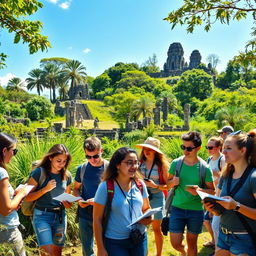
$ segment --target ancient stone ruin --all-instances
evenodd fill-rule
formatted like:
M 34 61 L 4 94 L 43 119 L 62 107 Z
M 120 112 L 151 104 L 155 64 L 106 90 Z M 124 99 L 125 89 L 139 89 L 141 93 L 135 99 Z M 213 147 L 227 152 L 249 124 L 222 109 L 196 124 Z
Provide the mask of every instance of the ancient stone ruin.
M 167 59 L 161 72 L 152 73 L 148 73 L 151 77 L 155 77 L 156 78 L 160 77 L 179 76 L 184 72 L 187 70 L 193 69 L 198 67 L 201 63 L 201 59 L 202 59 L 200 52 L 197 50 L 195 50 L 191 53 L 190 58 L 189 64 L 185 61 L 184 56 L 184 51 L 182 46 L 180 42 L 177 42 L 170 44 L 167 54 Z M 208 69 L 209 74 L 211 70 L 208 67 Z

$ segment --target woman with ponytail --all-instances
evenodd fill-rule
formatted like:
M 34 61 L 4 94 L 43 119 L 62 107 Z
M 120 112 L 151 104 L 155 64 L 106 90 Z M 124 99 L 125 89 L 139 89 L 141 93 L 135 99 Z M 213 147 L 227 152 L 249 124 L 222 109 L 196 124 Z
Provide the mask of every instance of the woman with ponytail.
M 220 190 L 220 196 L 226 200 L 224 201 L 216 201 L 223 207 L 221 212 L 219 236 L 217 244 L 218 247 L 214 256 L 243 255 L 247 255 L 251 256 L 256 255 L 256 239 L 255 235 L 256 225 L 256 147 L 256 128 L 247 134 L 243 134 L 229 135 L 224 142 L 223 153 L 225 157 L 225 161 L 227 165 L 223 172 L 221 180 L 218 186 Z M 206 209 L 214 214 L 217 214 L 215 205 L 211 203 L 205 203 Z

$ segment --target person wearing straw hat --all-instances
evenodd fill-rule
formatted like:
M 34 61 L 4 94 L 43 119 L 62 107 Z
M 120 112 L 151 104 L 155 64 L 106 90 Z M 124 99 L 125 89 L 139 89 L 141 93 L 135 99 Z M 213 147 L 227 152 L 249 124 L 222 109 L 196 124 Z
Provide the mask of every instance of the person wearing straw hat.
M 152 137 L 148 137 L 143 144 L 138 144 L 135 146 L 142 149 L 140 157 L 140 169 L 141 173 L 144 177 L 145 182 L 149 193 L 150 205 L 153 208 L 159 207 L 163 207 L 165 202 L 164 197 L 162 190 L 166 190 L 167 186 L 166 183 L 168 179 L 168 175 L 169 163 L 164 155 L 160 149 L 160 141 Z M 163 242 L 163 236 L 161 232 L 161 223 L 163 216 L 163 212 L 161 211 L 154 215 L 154 219 L 152 225 L 155 237 L 157 256 L 160 256 L 162 252 Z

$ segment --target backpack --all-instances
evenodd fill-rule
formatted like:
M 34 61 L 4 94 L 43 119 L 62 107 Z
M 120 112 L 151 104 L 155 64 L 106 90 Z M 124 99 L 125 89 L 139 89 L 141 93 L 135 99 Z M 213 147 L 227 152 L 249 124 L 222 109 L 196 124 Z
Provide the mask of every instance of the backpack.
M 176 187 L 171 188 L 166 199 L 165 206 L 166 215 L 163 219 L 162 218 L 161 229 L 164 235 L 168 235 L 167 234 L 169 227 L 169 219 L 171 207 L 174 195 L 175 195 L 175 191 L 178 186 L 174 186 Z M 205 187 L 205 179 L 206 173 L 205 169 L 207 165 L 207 164 L 204 160 L 199 157 L 200 167 L 199 166 L 200 183 L 200 187 Z M 175 172 L 175 176 L 178 177 L 180 176 L 181 168 L 184 160 L 184 156 L 182 156 L 177 159 L 177 163 Z
M 33 216 L 33 211 L 36 203 L 36 199 L 35 201 L 28 202 L 24 201 L 23 202 L 21 206 L 21 210 L 24 216 Z M 40 175 L 38 184 L 38 188 L 39 186 L 40 188 L 46 179 L 46 175 L 44 170 L 42 169 L 44 168 L 40 168 Z M 30 174 L 28 179 L 32 176 Z
M 114 180 L 106 180 L 107 190 L 107 200 L 105 209 L 103 219 L 103 234 L 105 233 L 107 226 L 109 217 L 111 210 L 112 201 L 114 196 Z M 134 181 L 136 185 L 140 191 L 143 196 L 143 186 L 140 180 L 135 180 L 134 178 Z
M 221 155 L 218 160 L 218 168 L 220 172 L 221 170 L 221 160 L 223 157 L 223 155 Z M 208 165 L 209 163 L 212 159 L 212 157 L 208 157 L 207 162 Z

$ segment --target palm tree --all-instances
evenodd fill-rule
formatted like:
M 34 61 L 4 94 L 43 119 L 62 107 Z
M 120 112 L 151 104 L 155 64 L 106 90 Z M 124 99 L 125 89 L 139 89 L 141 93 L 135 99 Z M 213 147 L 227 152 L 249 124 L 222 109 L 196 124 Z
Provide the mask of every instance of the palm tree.
M 216 112 L 215 117 L 219 122 L 219 123 L 226 122 L 230 125 L 235 128 L 239 128 L 240 127 L 235 127 L 242 124 L 247 121 L 248 118 L 250 118 L 250 116 L 248 112 L 244 107 L 240 107 L 235 105 L 230 105 L 221 109 Z
M 56 102 L 56 87 L 58 87 L 58 86 L 59 77 L 61 76 L 61 72 L 60 68 L 56 65 L 52 63 L 47 63 L 44 67 L 44 71 L 43 69 L 44 74 L 43 76 L 47 83 L 51 94 L 51 89 L 52 91 L 52 101 L 53 103 Z
M 24 87 L 24 80 L 23 82 L 20 78 L 16 77 L 15 77 L 9 80 L 7 85 L 6 90 L 13 91 L 23 91 L 25 90 L 21 88 Z
M 85 76 L 87 75 L 85 71 L 86 69 L 79 61 L 75 60 L 71 60 L 64 65 L 63 73 L 68 81 L 70 80 L 71 81 L 71 85 L 70 89 L 71 89 L 77 85 L 77 83 L 82 82 L 83 84 Z
M 40 96 L 40 92 L 44 91 L 43 90 L 44 85 L 43 72 L 41 69 L 38 68 L 36 69 L 31 70 L 28 74 L 30 77 L 26 79 L 27 84 L 27 88 L 28 90 L 32 90 L 32 89 L 36 88 L 37 90 L 38 95 Z
M 143 115 L 143 119 L 144 118 L 147 116 L 152 116 L 153 112 L 154 105 L 155 105 L 152 99 L 153 98 L 151 98 L 147 96 L 144 96 L 139 99 L 133 102 L 131 109 L 131 116 L 134 116 L 137 121 L 141 114 Z

